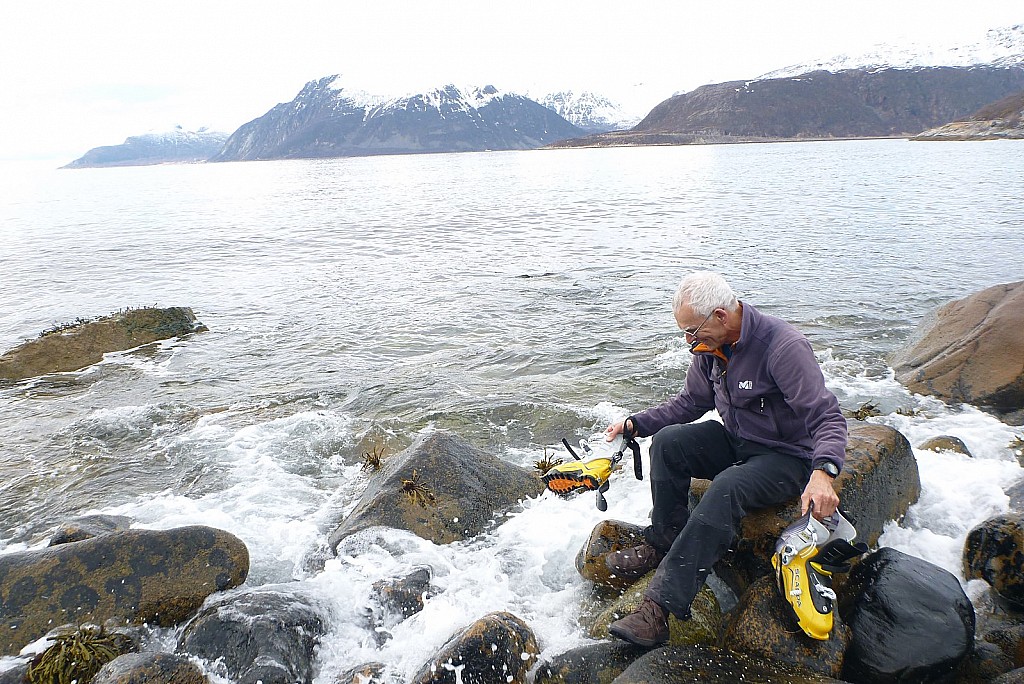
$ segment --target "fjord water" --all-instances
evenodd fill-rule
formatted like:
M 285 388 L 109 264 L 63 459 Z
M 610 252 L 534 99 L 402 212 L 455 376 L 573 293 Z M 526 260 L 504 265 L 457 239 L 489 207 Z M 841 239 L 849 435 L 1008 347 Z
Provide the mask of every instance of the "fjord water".
M 94 511 L 130 516 L 140 528 L 208 524 L 243 538 L 253 558 L 247 587 L 279 584 L 314 597 L 330 614 L 331 628 L 321 647 L 319 683 L 365 661 L 385 662 L 399 679 L 408 678 L 456 630 L 490 611 L 508 610 L 532 625 L 545 658 L 587 641 L 577 617 L 588 588 L 573 568 L 573 557 L 596 522 L 606 517 L 642 523 L 650 507 L 649 492 L 626 471 L 614 475 L 606 514 L 587 495 L 565 502 L 546 495 L 509 511 L 490 531 L 463 543 L 437 546 L 399 530 L 377 530 L 347 539 L 321 572 L 302 562 L 355 504 L 367 481 L 361 455 L 379 445 L 396 454 L 425 429 L 449 429 L 506 461 L 529 466 L 560 439 L 592 436 L 612 419 L 656 403 L 679 389 L 689 356 L 669 311 L 679 277 L 693 269 L 720 270 L 747 301 L 797 324 L 811 339 L 831 387 L 848 410 L 872 400 L 883 414 L 870 420 L 895 426 L 916 446 L 929 436 L 949 434 L 963 438 L 975 457 L 917 451 L 923 495 L 901 526 L 890 525 L 881 542 L 928 559 L 961 577 L 960 552 L 969 527 L 1009 506 L 1004 489 L 1024 474 L 1008 444 L 1020 431 L 978 410 L 909 394 L 894 381 L 888 361 L 938 305 L 995 284 L 1024 278 L 1024 156 L 1016 143 L 921 143 L 882 141 L 484 153 L 7 173 L 0 209 L 0 348 L 7 349 L 59 323 L 142 305 L 191 306 L 210 331 L 105 357 L 96 367 L 0 387 L 0 554 L 43 546 L 56 524 Z M 420 614 L 390 628 L 393 638 L 379 649 L 362 616 L 374 581 L 430 565 L 438 591 Z

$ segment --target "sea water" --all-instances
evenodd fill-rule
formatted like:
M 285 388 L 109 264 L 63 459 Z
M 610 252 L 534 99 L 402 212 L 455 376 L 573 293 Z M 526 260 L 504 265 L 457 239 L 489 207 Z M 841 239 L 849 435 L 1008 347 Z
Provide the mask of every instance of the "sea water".
M 279 586 L 313 597 L 329 615 L 330 628 L 320 647 L 318 683 L 366 661 L 384 662 L 398 679 L 408 679 L 456 631 L 490 611 L 511 611 L 532 626 L 544 659 L 589 641 L 577 619 L 590 586 L 575 571 L 573 558 L 597 522 L 608 517 L 642 524 L 651 510 L 648 483 L 635 481 L 629 465 L 613 476 L 604 513 L 589 494 L 565 501 L 548 494 L 503 511 L 493 527 L 468 541 L 438 546 L 401 530 L 377 529 L 348 537 L 321 571 L 303 562 L 356 504 L 368 481 L 362 455 L 376 447 L 394 455 L 426 430 L 449 429 L 505 461 L 529 467 L 547 452 L 565 456 L 559 440 L 599 442 L 604 425 L 678 392 L 690 357 L 670 313 L 671 296 L 680 276 L 695 268 L 722 271 L 744 300 L 795 323 L 809 336 L 830 386 L 846 410 L 872 401 L 882 414 L 869 420 L 898 428 L 915 446 L 935 435 L 957 435 L 974 456 L 916 450 L 922 493 L 902 524 L 890 524 L 879 542 L 933 562 L 960 578 L 963 541 L 971 526 L 1009 507 L 1005 489 L 1024 475 L 1009 443 L 1022 432 L 977 409 L 908 393 L 892 376 L 890 354 L 906 346 L 938 305 L 992 285 L 1024 278 L 1024 162 L 1015 143 L 921 143 L 880 141 L 492 153 L 6 173 L 11 182 L 0 201 L 0 348 L 7 349 L 57 324 L 140 305 L 191 306 L 210 331 L 107 356 L 94 367 L 0 387 L 0 554 L 42 547 L 60 522 L 87 512 L 128 515 L 140 529 L 204 524 L 228 530 L 246 542 L 252 558 L 246 587 Z M 375 580 L 405 575 L 419 565 L 431 566 L 436 591 L 419 614 L 389 627 L 392 638 L 379 648 L 363 617 Z M 172 650 L 176 633 L 165 629 L 154 642 Z

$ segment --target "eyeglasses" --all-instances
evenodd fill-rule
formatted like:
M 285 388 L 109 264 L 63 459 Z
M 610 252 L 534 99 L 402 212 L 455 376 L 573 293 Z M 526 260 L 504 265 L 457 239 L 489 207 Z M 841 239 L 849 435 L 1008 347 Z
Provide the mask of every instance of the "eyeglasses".
M 682 331 L 685 336 L 695 337 L 697 333 L 701 330 L 711 317 L 715 311 L 713 309 L 705 318 L 700 325 L 698 325 L 694 330 L 684 329 Z

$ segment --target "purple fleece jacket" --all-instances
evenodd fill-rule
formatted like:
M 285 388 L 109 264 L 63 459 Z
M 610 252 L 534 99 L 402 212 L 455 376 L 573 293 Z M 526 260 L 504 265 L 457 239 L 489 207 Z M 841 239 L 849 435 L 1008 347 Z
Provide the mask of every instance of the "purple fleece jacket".
M 667 425 L 692 422 L 712 409 L 717 409 L 728 432 L 742 439 L 760 443 L 780 452 L 808 458 L 816 466 L 823 460 L 831 461 L 842 470 L 847 440 L 847 424 L 834 394 L 826 388 L 823 375 L 807 339 L 792 325 L 780 319 L 760 312 L 751 305 L 743 302 L 740 337 L 727 364 L 711 353 L 695 354 L 685 379 L 684 389 L 676 396 L 658 406 L 632 416 L 639 436 L 650 436 Z

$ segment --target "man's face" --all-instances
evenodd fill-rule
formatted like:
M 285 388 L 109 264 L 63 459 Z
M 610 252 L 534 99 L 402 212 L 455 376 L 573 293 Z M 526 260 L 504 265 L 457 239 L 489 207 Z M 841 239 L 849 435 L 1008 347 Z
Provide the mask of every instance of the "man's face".
M 688 305 L 683 305 L 675 314 L 677 324 L 682 331 L 687 342 L 691 347 L 696 343 L 702 343 L 712 350 L 716 349 L 724 344 L 726 331 L 722 320 L 725 312 L 721 309 L 714 309 L 710 315 L 700 316 Z

